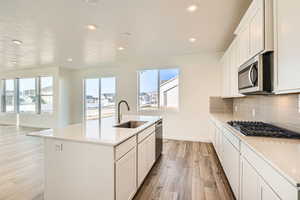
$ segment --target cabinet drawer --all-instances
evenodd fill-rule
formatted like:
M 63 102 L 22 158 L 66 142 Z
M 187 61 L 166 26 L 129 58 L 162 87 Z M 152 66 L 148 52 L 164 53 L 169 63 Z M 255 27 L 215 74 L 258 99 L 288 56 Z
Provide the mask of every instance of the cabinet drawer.
M 115 160 L 118 160 L 133 148 L 136 146 L 136 138 L 134 135 L 133 137 L 125 141 L 117 146 L 115 150 Z
M 148 136 L 155 131 L 155 126 L 153 125 L 150 127 L 149 127 L 138 134 L 138 143 L 140 143 L 142 141 Z
M 257 171 L 264 180 L 269 184 L 282 200 L 297 200 L 298 191 L 297 188 L 292 185 L 279 173 L 265 161 L 258 155 L 246 145 L 243 142 L 241 145 L 241 152 L 243 156 Z
M 224 135 L 235 148 L 239 151 L 240 151 L 240 141 L 237 137 L 232 134 L 234 133 L 232 133 L 228 130 L 224 128 L 223 127 L 223 131 Z

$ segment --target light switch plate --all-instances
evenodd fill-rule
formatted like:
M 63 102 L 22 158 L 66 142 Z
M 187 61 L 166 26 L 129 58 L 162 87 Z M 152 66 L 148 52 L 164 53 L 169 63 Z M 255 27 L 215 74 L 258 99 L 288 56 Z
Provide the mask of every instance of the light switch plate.
M 256 110 L 254 109 L 252 109 L 252 115 L 254 118 L 256 114 Z
M 236 113 L 238 110 L 238 106 L 234 106 L 236 107 L 234 108 Z

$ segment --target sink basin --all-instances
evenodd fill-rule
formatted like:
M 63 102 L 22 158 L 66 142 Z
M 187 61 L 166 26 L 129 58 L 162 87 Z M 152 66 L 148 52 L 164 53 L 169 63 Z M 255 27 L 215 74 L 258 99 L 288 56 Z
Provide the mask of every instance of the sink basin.
M 129 122 L 125 122 L 121 124 L 115 126 L 115 127 L 120 128 L 137 128 L 142 125 L 146 123 L 145 121 L 127 121 Z

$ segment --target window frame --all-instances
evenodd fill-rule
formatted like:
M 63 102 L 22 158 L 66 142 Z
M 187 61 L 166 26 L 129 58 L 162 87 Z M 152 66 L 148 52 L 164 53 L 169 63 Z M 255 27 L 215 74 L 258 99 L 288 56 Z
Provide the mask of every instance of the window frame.
M 16 78 L 17 82 L 17 102 L 17 113 L 22 114 L 39 114 L 39 83 L 39 77 L 23 77 L 21 78 Z M 35 111 L 21 111 L 20 106 L 21 106 L 20 101 L 20 80 L 22 79 L 34 79 L 35 83 L 35 96 L 36 100 L 35 105 Z
M 54 76 L 48 75 L 49 76 L 45 75 L 46 76 L 39 76 L 38 79 L 37 83 L 38 89 L 37 87 L 38 93 L 38 114 L 53 114 L 54 110 L 54 84 L 55 80 Z M 42 78 L 46 78 L 48 77 L 52 78 L 52 94 L 50 95 L 46 95 L 42 94 Z M 43 111 L 42 108 L 42 97 L 45 97 L 43 96 L 47 97 L 51 96 L 52 98 L 52 107 L 51 111 Z
M 99 85 L 98 92 L 99 96 L 98 109 L 98 119 L 96 120 L 101 120 L 102 118 L 102 113 L 101 100 L 102 88 L 101 79 L 106 78 L 114 78 L 115 84 L 115 97 L 117 93 L 117 80 L 116 76 L 106 76 L 104 77 L 95 77 L 84 78 L 83 81 L 83 120 L 85 121 L 90 120 L 87 117 L 86 97 L 86 85 L 87 87 L 86 81 L 89 79 L 96 79 L 98 82 L 98 87 Z M 116 97 L 115 99 L 115 111 L 116 109 Z
M 160 75 L 160 71 L 165 70 L 178 70 L 178 78 L 179 80 L 180 73 L 180 69 L 175 67 L 173 68 L 148 68 L 140 70 L 137 71 L 137 82 L 138 86 L 137 87 L 138 91 L 137 100 L 137 110 L 140 111 L 156 111 L 164 109 L 171 110 L 179 110 L 179 82 L 178 85 L 178 104 L 176 108 L 164 106 L 161 106 L 160 97 L 160 89 L 161 91 L 160 84 L 161 79 Z M 149 70 L 155 70 L 158 72 L 156 73 L 157 79 L 157 94 L 158 92 L 157 99 L 158 97 L 157 102 L 158 102 L 157 106 L 154 107 L 150 109 L 141 108 L 140 99 L 140 73 L 144 71 L 148 71 Z
M 2 81 L 2 86 L 1 90 L 2 94 L 1 101 L 1 112 L 6 113 L 15 113 L 19 112 L 17 110 L 17 95 L 18 97 L 17 93 L 18 87 L 17 88 L 18 83 L 17 79 L 13 78 L 7 78 L 9 79 L 4 79 L 0 80 Z M 8 80 L 12 80 L 14 84 L 14 92 L 13 96 L 14 100 L 13 104 L 14 108 L 13 111 L 7 111 L 6 106 L 7 105 L 6 100 L 7 95 L 6 94 L 6 81 Z
M 2 113 L 6 113 L 27 114 L 35 114 L 39 115 L 44 114 L 53 114 L 54 110 L 54 105 L 55 87 L 55 77 L 52 75 L 42 75 L 44 76 L 28 77 L 21 77 L 13 78 L 1 79 L 1 86 L 0 90 L 1 95 L 0 104 L 0 110 Z M 26 111 L 20 112 L 20 79 L 35 79 L 36 100 L 35 105 L 35 111 Z M 14 111 L 9 111 L 9 113 L 6 109 L 6 80 L 13 80 L 14 84 Z M 41 91 L 41 78 L 43 77 L 51 77 L 52 79 L 52 95 L 44 95 L 40 93 Z M 52 108 L 51 112 L 48 112 L 42 111 L 41 106 L 41 97 L 43 96 L 52 96 Z

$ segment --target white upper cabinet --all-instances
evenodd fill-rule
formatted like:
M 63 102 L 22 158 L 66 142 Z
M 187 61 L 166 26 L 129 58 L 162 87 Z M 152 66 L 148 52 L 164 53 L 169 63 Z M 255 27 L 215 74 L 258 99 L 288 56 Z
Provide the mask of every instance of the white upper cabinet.
M 239 43 L 237 39 L 235 39 L 232 43 L 231 45 L 225 53 L 221 61 L 222 67 L 222 97 L 225 98 L 238 97 L 243 95 L 239 94 L 238 87 L 238 73 L 239 53 L 238 49 L 239 47 Z
M 253 1 L 245 14 L 242 19 L 234 34 L 236 35 L 235 39 L 230 46 L 225 52 L 221 62 L 222 66 L 222 88 L 222 97 L 224 98 L 239 97 L 244 95 L 239 94 L 238 89 L 238 71 L 239 67 L 248 61 L 253 57 L 260 53 L 269 52 L 274 50 L 274 41 L 273 14 L 273 0 L 253 0 Z
M 250 56 L 250 26 L 247 25 L 242 28 L 238 36 L 237 35 L 238 45 L 239 56 L 238 59 L 238 66 L 240 66 L 248 60 Z
M 242 19 L 238 27 L 235 32 L 239 41 L 239 66 L 240 66 L 256 55 L 263 52 L 273 51 L 274 47 L 273 26 L 273 0 L 253 0 L 253 1 L 246 13 Z
M 299 24 L 300 12 L 300 0 L 291 0 L 287 1 L 279 0 L 274 0 L 275 26 L 275 39 L 278 43 L 275 43 L 275 93 L 285 93 L 300 92 L 300 58 L 299 54 L 300 50 L 300 28 Z
M 264 15 L 263 4 L 259 2 L 255 4 L 254 12 L 253 16 L 250 20 L 249 29 L 250 35 L 250 54 L 247 58 L 252 57 L 263 51 L 264 51 Z

